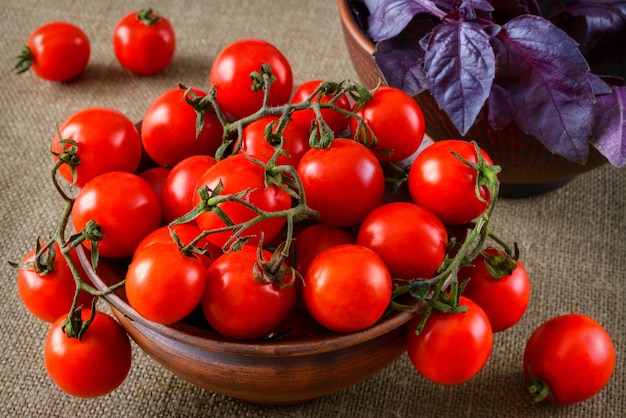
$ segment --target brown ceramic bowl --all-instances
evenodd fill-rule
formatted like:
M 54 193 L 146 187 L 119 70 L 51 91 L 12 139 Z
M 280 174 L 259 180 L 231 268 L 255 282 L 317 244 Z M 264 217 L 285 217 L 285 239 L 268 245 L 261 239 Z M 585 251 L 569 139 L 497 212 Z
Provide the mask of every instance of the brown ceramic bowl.
M 166 368 L 191 383 L 211 391 L 255 404 L 279 405 L 301 403 L 339 391 L 360 382 L 389 365 L 405 351 L 405 339 L 406 325 L 413 315 L 409 312 L 393 313 L 365 331 L 346 334 L 328 333 L 318 336 L 292 340 L 274 341 L 242 342 L 228 339 L 196 323 L 192 318 L 169 326 L 160 325 L 145 319 L 129 306 L 122 287 L 107 297 L 115 316 L 141 349 Z M 90 254 L 82 248 L 78 247 L 79 258 L 89 277 L 97 288 L 103 289 L 124 279 L 129 260 L 100 259 L 97 275 L 89 264 Z
M 525 134 L 517 127 L 512 125 L 502 130 L 495 130 L 491 128 L 483 115 L 462 139 L 474 140 L 490 155 L 494 162 L 503 168 L 500 176 L 502 197 L 519 197 L 539 194 L 561 187 L 576 176 L 608 162 L 594 147 L 590 147 L 588 162 L 582 166 L 550 152 L 535 138 Z M 349 0 L 338 0 L 338 7 L 346 45 L 352 62 L 361 82 L 368 88 L 372 88 L 380 83 L 384 85 L 385 81 L 372 55 L 375 50 L 374 44 L 357 22 L 351 8 Z M 426 132 L 434 141 L 462 137 L 448 117 L 438 106 L 428 91 L 414 97 L 423 111 L 426 121 Z

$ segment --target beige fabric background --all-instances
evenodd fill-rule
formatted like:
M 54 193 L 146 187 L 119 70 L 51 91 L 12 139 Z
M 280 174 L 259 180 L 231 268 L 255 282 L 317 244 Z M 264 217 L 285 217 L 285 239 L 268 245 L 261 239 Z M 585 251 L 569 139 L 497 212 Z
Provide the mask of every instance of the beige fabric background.
M 116 108 L 138 121 L 153 98 L 180 82 L 207 88 L 210 62 L 223 46 L 242 37 L 264 38 L 279 47 L 292 63 L 296 81 L 317 78 L 337 80 L 356 77 L 344 47 L 335 0 L 308 0 L 150 1 L 0 0 L 0 96 L 1 180 L 0 221 L 2 248 L 0 291 L 0 416 L 26 417 L 113 416 L 127 417 L 258 416 L 414 417 L 447 416 L 485 417 L 532 416 L 589 417 L 624 416 L 626 385 L 624 285 L 626 281 L 626 170 L 606 166 L 580 177 L 558 191 L 542 196 L 518 200 L 500 200 L 493 226 L 504 239 L 518 242 L 532 281 L 532 300 L 526 315 L 517 326 L 496 336 L 493 355 L 481 373 L 468 383 L 451 388 L 432 384 L 414 372 L 405 355 L 378 375 L 346 390 L 303 405 L 287 407 L 257 407 L 202 390 L 169 373 L 134 345 L 134 361 L 128 380 L 113 394 L 92 401 L 69 398 L 54 386 L 44 371 L 42 351 L 47 325 L 30 316 L 20 303 L 15 286 L 15 273 L 6 262 L 19 260 L 34 243 L 37 235 L 52 232 L 61 206 L 47 175 L 52 163 L 46 147 L 58 124 L 76 110 L 95 105 Z M 526 394 L 522 376 L 521 357 L 526 339 L 541 322 L 558 314 L 580 312 L 598 319 L 613 337 L 617 351 L 617 365 L 611 382 L 599 395 L 583 403 L 567 407 L 533 406 Z M 42 81 L 30 73 L 18 76 L 9 71 L 30 32 L 43 23 L 63 19 L 80 25 L 91 39 L 92 55 L 85 74 L 73 82 L 58 84 Z M 127 12 L 149 5 L 170 19 L 178 33 L 178 44 L 174 62 L 164 73 L 153 77 L 137 77 L 121 69 L 114 58 L 110 41 L 114 25 Z

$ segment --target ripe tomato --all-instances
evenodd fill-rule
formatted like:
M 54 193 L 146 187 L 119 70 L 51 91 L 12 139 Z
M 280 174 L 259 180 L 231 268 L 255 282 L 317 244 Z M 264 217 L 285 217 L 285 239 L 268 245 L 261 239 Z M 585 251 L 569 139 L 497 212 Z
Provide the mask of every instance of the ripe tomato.
M 127 15 L 119 21 L 114 30 L 112 43 L 115 56 L 122 66 L 134 73 L 141 75 L 153 75 L 165 69 L 172 60 L 176 45 L 175 32 L 168 19 L 155 13 L 148 8 Z
M 192 202 L 195 207 L 201 200 L 197 190 L 206 185 L 209 190 L 214 190 L 221 181 L 224 187 L 220 195 L 235 194 L 249 189 L 248 197 L 251 204 L 267 212 L 275 212 L 289 209 L 291 205 L 291 198 L 288 193 L 274 184 L 266 185 L 266 175 L 264 167 L 250 161 L 245 155 L 238 154 L 219 161 L 206 171 L 198 181 Z M 264 242 L 269 242 L 276 237 L 287 221 L 284 217 L 263 220 L 245 230 L 241 236 L 250 236 L 248 243 L 253 244 L 258 244 L 263 233 Z M 225 202 L 218 205 L 230 218 L 236 225 L 249 221 L 257 216 L 256 212 L 238 202 Z M 204 230 L 212 230 L 224 227 L 226 224 L 212 211 L 199 215 L 196 219 L 198 226 Z M 212 233 L 207 236 L 207 240 L 222 248 L 234 234 L 233 230 L 224 232 Z
M 473 144 L 469 142 L 460 140 L 445 140 L 433 143 L 420 152 L 411 166 L 408 178 L 409 191 L 414 202 L 432 212 L 437 216 L 447 225 L 459 225 L 472 221 L 483 213 L 489 205 L 490 198 L 488 191 L 484 186 L 480 188 L 481 201 L 476 195 L 476 186 L 477 170 L 457 159 L 451 152 L 455 152 L 467 161 L 473 163 L 477 163 L 477 155 Z M 492 164 L 490 157 L 481 149 L 482 156 L 488 164 Z
M 328 329 L 338 332 L 355 332 L 369 327 L 379 320 L 390 302 L 392 290 L 392 278 L 383 260 L 370 249 L 356 244 L 345 244 L 331 247 L 323 251 L 312 260 L 304 276 L 303 298 L 307 309 L 316 321 Z
M 76 289 L 76 285 L 71 271 L 65 259 L 61 253 L 59 245 L 55 242 L 53 261 L 47 259 L 52 256 L 50 249 L 44 253 L 39 261 L 42 269 L 38 270 L 36 266 L 28 267 L 22 267 L 18 270 L 17 279 L 18 292 L 26 308 L 34 315 L 44 321 L 52 323 L 62 316 L 67 315 L 71 308 Z M 91 284 L 79 261 L 75 250 L 71 250 L 70 255 L 82 278 L 86 283 Z M 93 297 L 89 293 L 82 291 L 77 306 L 90 307 Z M 36 249 L 32 249 L 22 260 L 22 264 L 35 262 Z
M 579 314 L 567 314 L 550 319 L 543 323 L 533 332 L 526 345 L 523 358 L 524 372 L 528 382 L 530 391 L 536 401 L 549 400 L 561 405 L 581 402 L 597 394 L 609 381 L 614 369 L 615 359 L 615 348 L 609 335 L 599 323 L 590 317 Z M 543 388 L 548 389 L 547 396 L 543 398 L 546 393 L 540 393 Z
M 76 186 L 81 187 L 98 175 L 111 171 L 118 171 L 135 172 L 139 165 L 142 153 L 141 140 L 134 124 L 128 117 L 117 110 L 99 107 L 92 107 L 78 111 L 67 118 L 59 128 L 59 132 L 53 138 L 51 148 L 53 153 L 61 153 L 70 148 L 71 144 L 62 144 L 59 139 L 75 141 L 78 148 L 76 155 L 79 161 L 76 167 Z M 72 172 L 68 164 L 63 164 L 58 171 L 68 182 L 72 182 Z M 59 160 L 56 155 L 53 160 Z
M 171 170 L 165 167 L 153 167 L 140 172 L 139 176 L 148 182 L 151 186 L 159 198 L 161 197 L 164 184 L 165 180 L 169 174 Z
M 463 294 L 479 305 L 488 316 L 493 332 L 499 332 L 509 328 L 520 320 L 529 304 L 530 292 L 530 284 L 527 271 L 519 260 L 514 263 L 514 267 L 511 272 L 505 253 L 492 248 L 488 248 L 484 250 L 491 261 L 487 261 L 486 256 L 482 253 L 468 265 L 459 269 L 458 274 L 459 283 L 468 280 Z M 487 267 L 486 261 L 499 271 L 502 276 L 498 277 L 492 276 Z
M 184 159 L 196 155 L 213 155 L 221 143 L 223 131 L 222 125 L 214 114 L 208 111 L 203 111 L 204 125 L 200 133 L 196 137 L 196 123 L 197 113 L 193 106 L 185 101 L 185 92 L 179 88 L 173 88 L 163 93 L 153 101 L 145 112 L 141 127 L 141 138 L 145 150 L 149 157 L 159 165 L 172 167 Z M 206 92 L 192 87 L 191 91 L 198 96 L 206 96 Z
M 238 339 L 256 339 L 265 337 L 273 331 L 284 322 L 294 309 L 296 297 L 295 286 L 282 287 L 274 283 L 263 283 L 253 278 L 253 271 L 258 262 L 256 247 L 246 245 L 241 250 L 228 252 L 216 259 L 207 270 L 207 282 L 201 304 L 204 315 L 211 326 L 218 332 L 228 337 Z M 270 251 L 262 250 L 262 256 L 264 260 L 269 260 L 271 256 Z M 281 278 L 287 284 L 292 276 L 288 275 Z
M 344 132 L 348 127 L 348 117 L 341 113 L 331 109 L 321 109 L 320 111 L 323 118 L 329 127 L 337 136 Z M 292 103 L 301 103 L 307 99 L 323 81 L 321 80 L 309 80 L 298 86 L 292 98 Z M 312 129 L 312 124 L 316 117 L 315 112 L 307 109 L 293 112 L 292 117 L 293 123 L 299 126 L 308 133 Z M 335 105 L 341 109 L 350 110 L 351 106 L 349 98 L 344 94 L 334 101 Z M 320 103 L 327 103 L 335 96 L 326 95 L 322 95 Z M 319 98 L 314 98 L 313 101 L 319 101 Z
M 94 320 L 83 334 L 81 339 L 68 337 L 64 331 L 64 322 L 68 315 L 61 317 L 51 326 L 46 339 L 44 350 L 44 361 L 47 372 L 53 381 L 64 391 L 73 396 L 85 398 L 92 398 L 105 395 L 116 389 L 124 381 L 130 370 L 131 362 L 131 344 L 128 336 L 119 323 L 105 313 L 96 312 Z M 84 322 L 91 316 L 91 310 L 83 309 L 81 315 Z
M 280 144 L 280 139 L 276 138 L 276 144 L 268 142 L 265 135 L 266 127 L 271 123 L 278 123 L 280 117 L 268 116 L 253 122 L 244 127 L 242 133 L 241 152 L 267 163 L 275 153 L 277 148 Z M 280 155 L 277 159 L 277 165 L 287 165 L 296 166 L 304 153 L 310 148 L 309 143 L 309 133 L 294 123 L 288 123 L 282 133 L 283 142 L 282 149 L 286 154 Z M 274 126 L 272 133 L 277 130 Z
M 487 317 L 480 307 L 469 299 L 460 296 L 460 305 L 468 307 L 466 312 L 453 314 L 433 311 L 427 320 L 423 329 L 418 336 L 415 332 L 418 324 L 422 318 L 418 316 L 409 322 L 407 332 L 407 353 L 412 363 L 418 372 L 426 378 L 438 384 L 453 385 L 468 381 L 478 373 L 486 363 L 491 353 L 493 342 L 493 334 Z
M 51 22 L 41 26 L 31 33 L 27 41 L 26 46 L 14 68 L 19 73 L 26 72 L 30 67 L 40 78 L 51 81 L 66 81 L 74 78 L 81 74 L 87 66 L 90 55 L 90 44 L 87 35 L 78 26 L 65 22 Z
M 167 242 L 159 242 L 146 247 L 135 254 L 129 266 L 126 276 L 125 290 L 130 306 L 146 319 L 161 324 L 169 324 L 182 320 L 192 312 L 198 305 L 202 297 L 206 281 L 206 273 L 205 266 L 196 254 L 185 255 L 177 246 Z
M 132 173 L 116 172 L 109 172 L 95 178 L 85 185 L 77 195 L 72 210 L 72 216 L 74 227 L 77 232 L 83 231 L 88 222 L 93 219 L 102 229 L 103 238 L 98 243 L 99 254 L 104 257 L 118 258 L 131 256 L 139 242 L 148 234 L 161 225 L 161 211 L 159 199 L 149 184 L 142 178 Z M 86 239 L 83 243 L 91 251 L 91 243 Z
M 315 210 L 319 211 L 319 220 L 324 223 L 340 227 L 356 225 L 362 221 L 366 215 L 381 203 L 385 186 L 384 175 L 381 167 L 373 152 L 363 145 L 353 140 L 337 138 L 329 148 L 321 149 L 314 148 L 306 152 L 298 165 L 297 170 L 303 184 L 308 206 Z
M 263 102 L 264 90 L 253 91 L 250 73 L 261 71 L 262 64 L 267 64 L 271 67 L 271 71 L 276 80 L 271 84 L 268 105 L 276 106 L 288 103 L 293 89 L 293 76 L 290 64 L 284 55 L 273 45 L 265 41 L 257 39 L 242 39 L 232 43 L 224 48 L 215 58 L 210 70 L 210 83 L 217 88 L 216 98 L 221 110 L 237 119 L 250 115 L 260 109 Z
M 295 264 L 296 270 L 303 274 L 306 272 L 310 263 L 316 255 L 326 249 L 336 245 L 347 244 L 355 244 L 355 239 L 351 234 L 344 230 L 336 227 L 320 223 L 307 227 L 297 234 L 293 243 L 293 247 L 295 251 Z
M 425 279 L 432 278 L 435 274 L 445 257 L 448 238 L 446 228 L 438 218 L 427 210 L 410 202 L 391 202 L 378 207 L 368 214 L 360 227 L 357 237 L 357 243 L 373 250 L 384 260 L 394 279 L 410 280 L 418 278 Z
M 171 170 L 163 185 L 163 189 L 161 197 L 161 203 L 165 222 L 169 223 L 190 211 L 193 207 L 192 202 L 198 180 L 208 169 L 216 163 L 215 157 L 207 155 L 197 155 L 186 158 L 175 165 Z
M 372 99 L 355 112 L 364 119 L 366 125 L 360 129 L 368 129 L 377 137 L 377 144 L 375 148 L 375 154 L 381 161 L 396 162 L 407 158 L 416 152 L 423 140 L 425 129 L 424 117 L 421 109 L 413 97 L 401 90 L 393 87 L 383 86 L 374 91 Z M 357 139 L 363 140 L 363 132 L 359 132 L 359 123 L 357 119 L 350 118 L 350 130 Z

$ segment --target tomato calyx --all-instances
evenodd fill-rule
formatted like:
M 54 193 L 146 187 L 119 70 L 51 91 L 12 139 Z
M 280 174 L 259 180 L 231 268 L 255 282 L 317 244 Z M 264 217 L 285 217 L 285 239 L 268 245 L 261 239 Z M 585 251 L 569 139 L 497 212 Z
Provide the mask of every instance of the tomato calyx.
M 527 387 L 529 393 L 533 398 L 533 403 L 538 403 L 549 400 L 552 404 L 557 404 L 547 383 L 536 377 L 531 373 L 530 366 L 530 361 L 527 366 L 527 372 L 529 376 L 526 381 Z
M 161 16 L 155 13 L 152 8 L 148 7 L 140 10 L 137 14 L 137 19 L 147 26 L 150 26 L 160 21 L 161 20 Z
M 80 159 L 78 156 L 78 145 L 76 141 L 69 139 L 63 139 L 60 132 L 57 126 L 57 134 L 59 137 L 59 144 L 61 148 L 62 152 L 56 152 L 50 148 L 51 153 L 58 159 L 58 165 L 64 164 L 68 166 L 71 172 L 72 176 L 72 185 L 76 183 L 77 179 L 77 172 L 76 168 L 80 163 Z
M 196 135 L 196 139 L 200 136 L 205 124 L 205 115 L 207 111 L 217 116 L 222 124 L 226 123 L 223 115 L 216 110 L 215 103 L 215 92 L 214 90 L 205 96 L 200 96 L 192 91 L 192 87 L 188 87 L 182 84 L 179 84 L 179 88 L 184 91 L 184 100 L 193 108 L 196 113 L 196 120 L 195 125 Z
M 83 321 L 81 311 L 82 313 L 82 307 L 77 307 L 71 310 L 67 318 L 63 322 L 63 331 L 68 338 L 75 338 L 80 341 L 85 332 L 93 321 L 96 314 L 95 304 L 97 299 L 93 298 L 90 317 L 85 321 Z
M 25 46 L 17 57 L 17 61 L 12 70 L 17 74 L 21 74 L 27 72 L 31 67 L 34 62 L 34 56 L 31 50 L 28 46 Z
M 301 274 L 293 267 L 288 266 L 284 264 L 285 260 L 290 255 L 289 248 L 292 240 L 288 239 L 279 245 L 273 253 L 271 258 L 267 261 L 263 259 L 262 253 L 263 249 L 263 240 L 261 239 L 257 249 L 257 261 L 254 265 L 252 275 L 254 280 L 262 284 L 270 284 L 275 285 L 281 288 L 287 288 L 293 286 L 297 279 L 302 279 Z M 291 275 L 290 281 L 285 282 L 282 278 L 287 275 Z
M 516 255 L 511 256 L 505 252 L 500 252 L 492 248 L 487 248 L 481 252 L 484 262 L 485 267 L 493 279 L 499 279 L 511 275 L 513 271 L 517 268 L 516 262 L 518 253 L 517 244 L 515 246 Z
M 466 160 L 457 153 L 452 151 L 453 156 L 465 164 L 476 170 L 477 174 L 475 188 L 476 197 L 481 201 L 487 203 L 489 198 L 497 196 L 493 193 L 498 191 L 496 187 L 499 183 L 497 176 L 501 170 L 500 166 L 487 163 L 478 145 L 475 141 L 471 141 L 474 146 L 477 162 L 475 163 Z M 487 198 L 483 197 L 482 190 L 487 190 Z

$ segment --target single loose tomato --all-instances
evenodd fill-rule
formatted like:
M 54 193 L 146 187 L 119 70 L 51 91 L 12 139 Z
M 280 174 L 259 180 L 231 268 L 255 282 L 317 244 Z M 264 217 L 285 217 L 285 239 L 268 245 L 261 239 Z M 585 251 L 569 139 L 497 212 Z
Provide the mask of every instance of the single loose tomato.
M 142 153 L 141 140 L 134 124 L 127 116 L 117 110 L 100 107 L 91 107 L 76 112 L 70 116 L 62 123 L 52 141 L 51 149 L 54 155 L 54 160 L 58 162 L 58 156 L 65 153 L 69 150 L 78 161 L 75 167 L 76 173 L 76 186 L 81 187 L 96 176 L 111 171 L 135 172 L 139 165 Z M 62 164 L 57 171 L 69 182 L 73 181 L 72 170 L 68 164 Z M 73 144 L 64 141 L 72 141 L 78 149 L 74 149 Z
M 297 167 L 297 171 L 301 179 L 306 197 L 308 206 L 319 212 L 319 220 L 324 223 L 335 226 L 343 227 L 355 225 L 361 222 L 365 216 L 381 203 L 384 192 L 385 183 L 383 171 L 373 152 L 363 145 L 353 140 L 336 138 L 330 147 L 321 149 L 313 148 L 305 153 Z
M 150 185 L 143 179 L 136 174 L 121 172 L 109 172 L 94 178 L 81 189 L 77 195 L 72 210 L 72 218 L 75 230 L 80 233 L 92 219 L 100 226 L 103 237 L 98 243 L 98 251 L 101 256 L 115 258 L 128 257 L 132 255 L 136 247 L 143 238 L 161 225 L 161 209 L 158 197 Z M 88 239 L 82 242 L 90 251 L 93 247 Z
M 378 207 L 368 214 L 361 225 L 357 237 L 357 243 L 373 250 L 384 260 L 394 279 L 410 280 L 415 279 L 428 279 L 433 277 L 445 258 L 448 239 L 446 228 L 438 218 L 427 210 L 411 202 L 391 202 Z
M 422 318 L 420 315 L 409 322 L 407 330 L 407 339 L 406 343 L 408 356 L 417 371 L 426 378 L 436 383 L 447 385 L 454 385 L 468 381 L 478 373 L 485 365 L 491 353 L 493 342 L 493 336 L 488 317 L 477 304 L 461 295 L 459 304 L 467 307 L 467 311 L 453 314 L 434 311 L 429 316 L 421 333 L 416 334 L 417 327 Z
M 216 98 L 221 110 L 237 119 L 250 115 L 261 108 L 263 101 L 264 93 L 263 89 L 253 90 L 250 74 L 254 72 L 259 73 L 262 65 L 266 64 L 270 66 L 272 75 L 276 78 L 271 84 L 268 102 L 268 106 L 276 106 L 288 103 L 293 89 L 293 76 L 291 66 L 287 59 L 280 50 L 267 41 L 256 39 L 241 39 L 230 44 L 220 51 L 214 60 L 210 70 L 210 82 L 216 89 Z
M 295 287 L 291 286 L 283 287 L 278 283 L 256 280 L 252 273 L 259 270 L 256 247 L 246 245 L 241 250 L 228 252 L 216 259 L 207 270 L 207 283 L 201 304 L 204 315 L 211 326 L 218 332 L 228 337 L 238 339 L 257 339 L 262 338 L 275 331 L 277 327 L 285 321 L 294 309 L 296 297 Z M 264 261 L 270 260 L 271 255 L 270 251 L 262 250 L 261 255 Z M 291 280 L 291 275 L 276 278 L 286 284 Z
M 131 344 L 128 336 L 119 323 L 105 313 L 96 312 L 94 319 L 80 339 L 73 337 L 68 337 L 64 331 L 67 315 L 59 318 L 51 327 L 46 338 L 44 350 L 44 361 L 47 372 L 53 381 L 64 391 L 73 396 L 85 398 L 92 398 L 105 395 L 113 391 L 121 385 L 130 371 L 131 361 Z M 87 309 L 83 309 L 80 314 L 84 322 L 88 320 L 92 312 Z
M 176 44 L 175 31 L 168 19 L 154 12 L 148 8 L 130 13 L 120 20 L 114 29 L 112 43 L 115 56 L 122 66 L 132 72 L 141 75 L 151 75 L 161 72 L 169 65 L 174 55 Z
M 268 116 L 257 120 L 245 126 L 242 132 L 241 144 L 241 148 L 240 152 L 244 153 L 265 163 L 267 163 L 276 152 L 279 146 L 284 153 L 278 156 L 276 161 L 276 165 L 287 165 L 296 166 L 304 153 L 310 148 L 309 143 L 309 136 L 308 132 L 291 122 L 287 123 L 281 135 L 275 135 L 276 127 L 280 118 L 272 116 Z M 269 138 L 266 135 L 266 130 L 271 131 Z
M 350 118 L 350 130 L 357 140 L 367 142 L 367 138 L 373 133 L 377 140 L 377 144 L 374 148 L 376 156 L 382 161 L 397 162 L 407 158 L 416 152 L 423 140 L 425 129 L 425 120 L 421 109 L 413 97 L 401 90 L 393 87 L 383 86 L 375 90 L 371 100 L 356 110 L 356 114 L 364 120 L 364 125 L 360 125 L 358 119 Z
M 349 118 L 340 112 L 329 108 L 319 109 L 323 119 L 332 131 L 338 136 L 348 128 Z M 308 80 L 298 86 L 292 97 L 292 103 L 297 104 L 309 99 L 311 95 L 321 84 L 323 80 Z M 293 112 L 291 117 L 294 124 L 298 125 L 308 133 L 311 129 L 316 118 L 314 110 L 308 109 Z M 351 106 L 349 98 L 345 94 L 338 97 L 322 92 L 310 100 L 322 103 L 327 103 L 334 99 L 334 103 L 339 109 L 350 110 Z
M 459 269 L 458 274 L 459 282 L 467 282 L 463 294 L 479 305 L 488 316 L 493 332 L 499 332 L 509 328 L 519 321 L 523 315 L 529 303 L 530 295 L 530 283 L 527 271 L 521 262 L 508 258 L 505 253 L 494 248 L 485 248 L 470 264 Z M 496 272 L 496 278 L 492 274 L 487 265 Z
M 581 314 L 566 314 L 551 319 L 541 324 L 532 334 L 526 344 L 523 357 L 523 365 L 530 392 L 536 401 L 549 400 L 561 405 L 577 403 L 590 398 L 602 390 L 611 378 L 615 363 L 615 348 L 607 331 L 596 320 Z
M 26 43 L 26 47 L 18 58 L 18 62 L 13 69 L 19 73 L 32 69 L 39 78 L 51 81 L 66 81 L 74 78 L 83 73 L 88 63 L 90 55 L 90 42 L 85 32 L 76 25 L 66 22 L 51 22 L 41 26 L 31 33 Z
M 466 141 L 458 140 L 443 140 L 431 144 L 418 154 L 411 166 L 408 178 L 408 185 L 410 194 L 414 202 L 429 210 L 437 216 L 447 225 L 459 225 L 472 221 L 483 213 L 489 205 L 490 199 L 488 190 L 482 185 L 479 189 L 480 198 L 476 194 L 478 171 L 461 161 L 453 155 L 453 151 L 470 163 L 476 163 L 478 159 L 474 144 Z M 482 157 L 489 166 L 493 164 L 489 156 L 481 150 Z
M 368 328 L 379 320 L 390 302 L 392 290 L 392 278 L 383 260 L 370 249 L 356 244 L 345 244 L 331 247 L 323 251 L 312 260 L 304 276 L 303 298 L 307 309 L 316 321 L 326 328 L 338 332 L 354 332 Z

